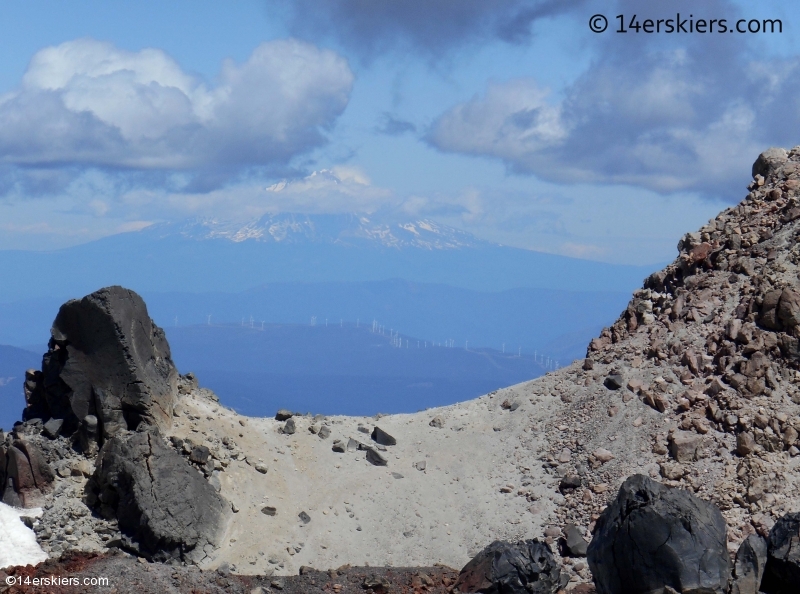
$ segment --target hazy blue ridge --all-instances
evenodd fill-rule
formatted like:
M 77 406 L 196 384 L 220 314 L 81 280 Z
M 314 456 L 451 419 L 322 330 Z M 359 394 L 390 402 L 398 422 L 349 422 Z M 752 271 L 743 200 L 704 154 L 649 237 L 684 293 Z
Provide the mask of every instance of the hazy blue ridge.
M 118 284 L 143 292 L 238 292 L 269 283 L 296 282 L 361 282 L 400 278 L 413 282 L 442 284 L 479 291 L 499 291 L 522 287 L 560 290 L 629 292 L 640 286 L 647 275 L 657 268 L 608 264 L 489 244 L 455 249 L 430 250 L 417 248 L 393 248 L 370 244 L 306 243 L 282 244 L 251 241 L 234 242 L 226 239 L 198 240 L 177 235 L 161 237 L 140 233 L 125 233 L 74 247 L 50 252 L 0 251 L 0 277 L 4 279 L 0 292 L 0 304 L 45 296 L 84 295 L 103 286 Z
M 425 340 L 443 341 L 451 338 L 463 346 L 467 340 L 474 346 L 492 347 L 516 352 L 521 347 L 525 355 L 537 350 L 566 361 L 583 355 L 589 340 L 617 318 L 628 302 L 629 294 L 621 292 L 579 292 L 545 289 L 519 288 L 496 292 L 481 292 L 436 284 L 416 283 L 396 279 L 376 282 L 276 283 L 238 293 L 148 293 L 143 293 L 150 314 L 158 324 L 167 327 L 182 326 L 207 322 L 209 313 L 213 323 L 249 322 L 252 315 L 255 324 L 274 323 L 308 324 L 315 315 L 319 324 L 360 321 L 362 325 L 376 321 L 386 328 Z M 0 343 L 22 346 L 47 344 L 50 326 L 64 298 L 43 298 L 0 304 Z
M 25 406 L 23 387 L 25 369 L 41 368 L 42 353 L 37 353 L 10 346 L 0 345 L 0 427 L 6 430 L 10 429 L 15 421 L 21 420 L 22 411 Z
M 197 374 L 201 385 L 213 389 L 224 403 L 247 415 L 272 416 L 278 408 L 325 414 L 371 415 L 381 412 L 389 413 L 410 412 L 470 399 L 500 388 L 538 377 L 546 370 L 530 356 L 518 356 L 489 349 L 465 349 L 463 345 L 453 347 L 435 346 L 410 336 L 373 333 L 370 327 L 338 325 L 265 325 L 264 329 L 236 326 L 196 326 L 167 328 L 167 336 L 173 350 L 173 358 L 181 372 L 192 371 Z

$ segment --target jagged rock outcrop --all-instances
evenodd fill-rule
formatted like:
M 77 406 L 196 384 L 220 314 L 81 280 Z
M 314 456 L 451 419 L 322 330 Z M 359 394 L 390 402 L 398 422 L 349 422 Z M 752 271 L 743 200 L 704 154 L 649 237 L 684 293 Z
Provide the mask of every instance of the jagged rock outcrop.
M 4 503 L 11 506 L 28 508 L 40 505 L 43 495 L 49 492 L 55 477 L 53 472 L 39 448 L 35 444 L 21 436 L 15 437 L 10 434 L 4 442 L 0 444 L 0 499 Z
M 143 300 L 133 291 L 117 286 L 99 290 L 79 300 L 72 300 L 62 305 L 52 327 L 48 352 L 43 357 L 42 371 L 28 371 L 25 384 L 26 407 L 22 418 L 64 419 L 59 431 L 69 435 L 86 426 L 85 439 L 91 440 L 94 429 L 102 442 L 122 430 L 134 430 L 142 423 L 165 429 L 171 424 L 173 408 L 177 394 L 177 374 L 164 333 L 150 318 Z
M 670 488 L 641 475 L 634 475 L 624 482 L 615 500 L 599 517 L 588 551 L 588 561 L 599 594 L 646 594 L 662 591 L 668 586 L 679 592 L 727 594 L 730 571 L 730 561 L 727 551 L 727 527 L 723 516 L 715 506 L 699 499 L 684 490 Z
M 792 502 L 800 483 L 800 246 L 800 146 L 791 150 L 771 149 L 757 158 L 745 200 L 726 209 L 696 232 L 685 234 L 678 244 L 679 257 L 664 269 L 649 276 L 617 320 L 589 344 L 586 360 L 558 372 L 548 388 L 564 405 L 544 428 L 550 443 L 540 460 L 559 477 L 580 475 L 581 487 L 563 492 L 564 500 L 557 512 L 557 523 L 591 528 L 618 486 L 630 475 L 638 472 L 687 490 L 719 506 L 730 527 L 729 553 L 755 531 L 765 537 L 776 518 L 794 509 Z M 568 448 L 570 457 L 560 456 Z
M 144 432 L 115 436 L 105 443 L 99 453 L 96 468 L 89 487 L 88 503 L 104 517 L 116 519 L 125 538 L 123 545 L 148 558 L 160 561 L 200 562 L 218 546 L 231 507 L 187 460 L 165 444 L 156 428 Z
M 548 545 L 535 539 L 517 543 L 495 541 L 473 558 L 461 571 L 455 586 L 456 591 L 464 593 L 503 594 L 554 594 L 562 587 L 566 585 L 567 576 L 562 574 Z
M 800 513 L 790 513 L 779 519 L 770 531 L 768 541 L 768 553 L 766 567 L 761 587 L 766 594 L 789 594 L 800 590 Z
M 767 560 L 768 551 L 766 542 L 762 536 L 752 534 L 743 541 L 736 554 L 732 579 L 730 594 L 759 594 Z

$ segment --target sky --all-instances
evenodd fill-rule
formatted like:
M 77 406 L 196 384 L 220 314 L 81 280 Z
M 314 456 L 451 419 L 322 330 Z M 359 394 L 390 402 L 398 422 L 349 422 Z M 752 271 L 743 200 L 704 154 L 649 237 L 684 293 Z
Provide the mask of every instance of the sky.
M 615 263 L 650 264 L 672 260 L 679 237 L 745 197 L 751 164 L 766 147 L 800 145 L 800 7 L 775 1 L 746 4 L 727 0 L 689 1 L 493 0 L 272 0 L 136 2 L 72 0 L 0 3 L 0 249 L 55 249 L 165 221 L 199 217 L 247 221 L 268 212 L 340 213 L 365 212 L 397 219 L 430 218 L 507 245 Z M 678 19 L 725 21 L 731 31 L 739 18 L 762 26 L 763 19 L 781 19 L 781 33 L 633 32 L 631 19 Z M 609 26 L 602 34 L 590 31 L 590 18 L 597 14 L 605 15 Z

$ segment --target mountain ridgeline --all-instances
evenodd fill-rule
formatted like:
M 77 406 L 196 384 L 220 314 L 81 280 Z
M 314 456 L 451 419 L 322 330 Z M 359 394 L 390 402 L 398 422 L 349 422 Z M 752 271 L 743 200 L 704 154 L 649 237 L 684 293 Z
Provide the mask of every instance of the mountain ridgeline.
M 479 291 L 500 291 L 520 287 L 575 291 L 631 291 L 655 268 L 606 264 L 498 245 L 480 240 L 463 232 L 427 221 L 379 223 L 354 215 L 294 215 L 286 214 L 239 225 L 209 221 L 154 225 L 141 231 L 120 234 L 65 249 L 46 252 L 22 251 L 0 251 L 0 277 L 4 278 L 0 304 L 45 296 L 60 297 L 83 295 L 102 286 L 117 284 L 135 288 L 140 293 L 177 291 L 192 292 L 238 292 L 269 283 L 298 282 L 362 282 L 400 278 L 412 282 L 444 284 Z M 48 284 L 29 283 L 28 272 L 36 269 Z

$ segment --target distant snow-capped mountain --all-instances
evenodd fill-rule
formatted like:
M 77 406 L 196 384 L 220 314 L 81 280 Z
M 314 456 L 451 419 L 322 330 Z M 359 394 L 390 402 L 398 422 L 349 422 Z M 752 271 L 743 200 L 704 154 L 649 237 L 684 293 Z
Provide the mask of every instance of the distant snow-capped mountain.
M 177 234 L 188 239 L 204 240 L 211 239 L 226 239 L 236 243 L 248 241 L 289 244 L 312 243 L 329 243 L 343 245 L 372 245 L 390 248 L 417 248 L 429 250 L 446 250 L 493 245 L 466 232 L 426 219 L 395 221 L 378 220 L 368 215 L 354 214 L 339 214 L 311 215 L 287 213 L 265 215 L 256 220 L 248 222 L 236 222 L 213 219 L 196 219 L 179 223 L 166 223 L 150 226 L 145 232 L 163 237 Z

